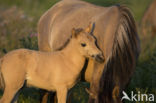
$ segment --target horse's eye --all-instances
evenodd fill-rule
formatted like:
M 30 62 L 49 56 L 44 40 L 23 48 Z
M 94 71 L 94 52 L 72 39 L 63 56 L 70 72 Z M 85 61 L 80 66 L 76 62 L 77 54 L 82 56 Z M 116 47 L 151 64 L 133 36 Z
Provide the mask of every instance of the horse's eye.
M 81 46 L 84 47 L 87 45 L 85 43 L 81 43 Z

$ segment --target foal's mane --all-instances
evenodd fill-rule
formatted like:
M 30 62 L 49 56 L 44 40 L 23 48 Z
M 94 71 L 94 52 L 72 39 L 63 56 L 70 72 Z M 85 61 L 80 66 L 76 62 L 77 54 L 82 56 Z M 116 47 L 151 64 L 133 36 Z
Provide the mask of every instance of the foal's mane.
M 63 45 L 57 49 L 55 50 L 58 51 L 64 49 L 69 43 L 72 37 L 72 34 Z M 78 35 L 83 31 L 85 30 L 81 28 L 77 28 L 76 30 L 75 28 L 75 34 Z

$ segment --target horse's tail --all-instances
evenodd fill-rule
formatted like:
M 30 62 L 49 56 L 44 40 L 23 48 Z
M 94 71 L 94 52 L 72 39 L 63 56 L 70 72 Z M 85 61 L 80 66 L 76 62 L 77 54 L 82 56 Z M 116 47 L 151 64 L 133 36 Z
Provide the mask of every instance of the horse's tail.
M 130 11 L 127 7 L 123 6 L 118 6 L 118 9 L 120 14 L 120 18 L 119 23 L 114 36 L 113 37 L 113 43 L 112 50 L 106 58 L 106 65 L 104 66 L 104 70 L 101 78 L 99 86 L 100 86 L 100 90 L 98 95 L 98 99 L 99 103 L 119 103 L 121 102 L 120 95 L 121 97 L 121 93 L 130 80 L 131 77 L 135 69 L 136 62 L 138 57 L 140 53 L 140 42 L 138 36 L 135 22 L 133 17 Z
M 3 76 L 1 71 L 1 67 L 3 59 L 1 57 L 0 59 L 0 89 L 3 89 L 4 87 L 4 83 Z

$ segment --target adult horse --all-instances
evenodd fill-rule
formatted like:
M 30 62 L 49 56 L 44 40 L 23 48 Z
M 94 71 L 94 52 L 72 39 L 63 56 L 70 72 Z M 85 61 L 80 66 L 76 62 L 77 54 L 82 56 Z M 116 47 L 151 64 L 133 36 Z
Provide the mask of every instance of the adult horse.
M 128 8 L 121 6 L 102 7 L 91 4 L 84 1 L 78 0 L 63 0 L 57 3 L 44 14 L 40 19 L 38 26 L 38 43 L 40 51 L 56 51 L 62 49 L 66 42 L 70 36 L 70 32 L 73 27 L 77 27 L 77 28 L 81 27 L 86 28 L 89 22 L 95 22 L 95 27 L 94 34 L 97 39 L 97 43 L 99 47 L 102 51 L 104 55 L 105 59 L 104 63 L 100 64 L 91 60 L 89 60 L 84 74 L 85 80 L 91 84 L 89 91 L 90 94 L 89 103 L 121 103 L 120 97 L 120 93 L 125 87 L 129 81 L 134 71 L 136 62 L 140 52 L 140 46 L 136 28 L 135 22 Z M 62 35 L 62 31 L 64 34 L 66 35 Z

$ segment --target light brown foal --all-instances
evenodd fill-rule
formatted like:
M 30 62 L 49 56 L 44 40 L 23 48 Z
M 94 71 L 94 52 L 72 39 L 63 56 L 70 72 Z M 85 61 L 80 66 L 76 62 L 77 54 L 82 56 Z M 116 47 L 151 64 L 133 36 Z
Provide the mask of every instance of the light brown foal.
M 0 103 L 10 103 L 13 99 L 15 95 L 19 90 L 19 89 L 23 87 L 24 83 L 28 84 L 27 85 L 36 87 L 48 90 L 49 91 L 56 91 L 57 95 L 58 103 L 66 103 L 66 98 L 68 90 L 69 89 L 73 87 L 77 81 L 77 79 L 84 65 L 85 61 L 86 58 L 90 58 L 94 59 L 99 62 L 103 62 L 104 60 L 101 50 L 100 51 L 96 44 L 96 39 L 92 34 L 91 36 L 90 31 L 92 31 L 92 24 L 84 30 L 82 29 L 73 29 L 72 31 L 72 35 L 67 45 L 61 51 L 51 52 L 44 52 L 25 49 L 20 49 L 10 52 L 4 56 L 1 60 L 0 78 L 1 82 L 0 83 L 5 85 L 4 89 L 4 93 L 1 99 L 0 98 Z

